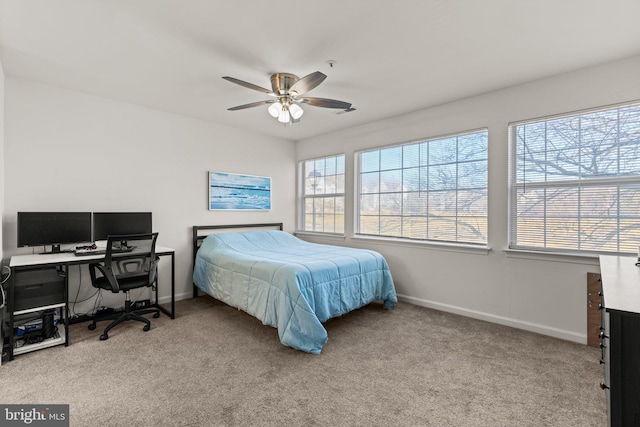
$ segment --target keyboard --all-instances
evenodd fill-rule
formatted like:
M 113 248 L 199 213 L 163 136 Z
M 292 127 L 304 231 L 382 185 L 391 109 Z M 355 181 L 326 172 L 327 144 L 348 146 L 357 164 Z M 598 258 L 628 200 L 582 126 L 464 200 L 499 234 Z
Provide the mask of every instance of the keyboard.
M 106 249 L 77 249 L 74 251 L 74 255 L 79 256 L 103 255 L 106 253 Z
M 90 247 L 88 248 L 77 248 L 73 251 L 75 256 L 82 256 L 103 255 L 106 253 L 106 249 L 95 249 Z M 112 249 L 112 253 L 125 253 L 133 251 L 136 246 L 129 246 L 127 247 L 120 247 Z

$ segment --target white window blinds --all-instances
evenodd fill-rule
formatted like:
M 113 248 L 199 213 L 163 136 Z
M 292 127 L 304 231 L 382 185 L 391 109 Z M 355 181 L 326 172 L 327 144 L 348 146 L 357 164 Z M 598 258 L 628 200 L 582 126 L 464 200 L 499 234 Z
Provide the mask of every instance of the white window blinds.
M 640 101 L 604 108 L 510 124 L 510 199 L 509 232 L 510 248 L 558 252 L 591 251 L 601 253 L 635 253 L 640 243 Z

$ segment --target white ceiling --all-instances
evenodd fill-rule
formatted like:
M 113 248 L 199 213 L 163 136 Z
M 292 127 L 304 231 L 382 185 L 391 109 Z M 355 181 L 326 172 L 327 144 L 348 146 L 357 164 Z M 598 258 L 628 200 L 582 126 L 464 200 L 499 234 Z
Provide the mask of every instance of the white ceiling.
M 362 0 L 269 0 L 0 0 L 0 55 L 6 76 L 31 80 L 241 128 L 284 139 L 297 140 L 390 117 L 509 86 L 613 60 L 640 54 L 640 0 L 400 0 L 375 2 Z M 270 89 L 269 76 L 275 72 L 289 72 L 301 77 L 315 71 L 326 73 L 327 79 L 307 95 L 351 102 L 357 111 L 336 115 L 336 110 L 307 106 L 300 122 L 286 128 L 268 115 L 266 107 L 227 112 L 233 106 L 270 98 L 265 95 L 221 79 L 227 75 Z M 332 69 L 326 61 L 330 60 L 338 61 Z

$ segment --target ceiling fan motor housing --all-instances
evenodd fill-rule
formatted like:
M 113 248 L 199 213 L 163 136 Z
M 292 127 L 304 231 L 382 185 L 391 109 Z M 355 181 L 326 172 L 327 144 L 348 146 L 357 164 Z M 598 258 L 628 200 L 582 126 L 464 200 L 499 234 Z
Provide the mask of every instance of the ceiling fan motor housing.
M 279 95 L 288 95 L 290 89 L 299 79 L 299 77 L 293 74 L 287 73 L 276 73 L 271 76 L 271 83 L 273 92 Z

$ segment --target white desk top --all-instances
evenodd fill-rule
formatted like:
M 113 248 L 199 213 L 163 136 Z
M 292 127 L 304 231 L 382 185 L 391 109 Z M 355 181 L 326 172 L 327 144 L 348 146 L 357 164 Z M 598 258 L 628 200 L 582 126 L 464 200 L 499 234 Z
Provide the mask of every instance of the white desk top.
M 640 267 L 636 266 L 637 257 L 621 256 L 599 256 L 605 308 L 608 310 L 615 310 L 636 313 L 640 312 Z
M 62 264 L 83 263 L 94 260 L 100 260 L 104 258 L 104 254 L 77 256 L 69 252 L 60 252 L 62 253 L 46 254 L 38 254 L 16 255 L 12 256 L 9 265 L 11 267 L 20 267 L 53 264 Z M 168 255 L 174 253 L 174 249 L 161 246 L 156 246 L 156 255 Z

